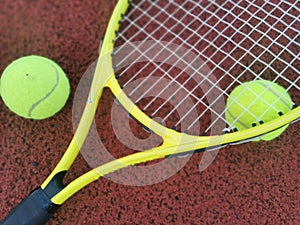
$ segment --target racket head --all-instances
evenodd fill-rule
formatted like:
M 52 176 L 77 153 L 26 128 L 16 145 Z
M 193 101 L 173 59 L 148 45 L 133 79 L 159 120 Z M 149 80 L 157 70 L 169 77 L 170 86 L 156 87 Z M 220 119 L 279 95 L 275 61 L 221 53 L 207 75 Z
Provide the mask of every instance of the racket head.
M 295 102 L 299 102 L 299 70 L 297 61 L 299 56 L 299 33 L 297 29 L 299 25 L 299 8 L 295 1 L 267 2 L 249 2 L 239 1 L 235 2 L 229 1 L 178 1 L 118 1 L 104 39 L 92 89 L 101 91 L 100 85 L 110 88 L 116 99 L 132 117 L 149 130 L 162 137 L 166 146 L 171 147 L 180 145 L 182 149 L 176 148 L 178 152 L 217 146 L 249 139 L 268 133 L 299 119 L 299 108 L 295 107 L 285 114 L 262 125 L 244 130 L 234 130 L 234 126 L 226 121 L 225 116 L 226 101 L 232 90 L 243 82 L 264 79 L 279 83 L 289 92 Z M 101 82 L 101 74 L 106 76 L 105 83 Z

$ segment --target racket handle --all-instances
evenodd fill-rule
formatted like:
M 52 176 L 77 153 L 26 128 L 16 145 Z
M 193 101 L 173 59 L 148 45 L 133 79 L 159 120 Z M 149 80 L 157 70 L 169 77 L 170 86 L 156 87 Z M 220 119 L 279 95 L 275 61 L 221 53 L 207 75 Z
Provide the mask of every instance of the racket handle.
M 44 191 L 40 188 L 34 191 L 28 196 L 15 208 L 10 212 L 4 220 L 0 222 L 1 225 L 41 225 L 46 223 L 52 216 L 58 207 L 58 206 L 51 202 L 51 201 Z

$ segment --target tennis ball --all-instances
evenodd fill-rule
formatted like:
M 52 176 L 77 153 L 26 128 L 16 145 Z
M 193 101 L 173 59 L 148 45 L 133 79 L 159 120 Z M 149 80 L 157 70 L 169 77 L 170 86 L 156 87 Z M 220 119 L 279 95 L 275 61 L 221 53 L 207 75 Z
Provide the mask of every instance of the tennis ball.
M 9 109 L 18 115 L 30 119 L 44 119 L 52 116 L 62 109 L 68 98 L 70 91 L 70 85 L 65 73 L 56 63 L 49 59 L 39 56 L 32 55 L 23 57 L 12 62 L 4 71 L 1 78 L 0 88 L 2 99 Z
M 231 128 L 233 127 L 239 130 L 244 130 L 254 126 L 258 126 L 264 123 L 275 119 L 292 110 L 293 104 L 292 99 L 286 90 L 281 86 L 273 82 L 266 80 L 257 80 L 255 81 L 246 82 L 238 86 L 232 91 L 227 100 L 225 115 L 227 121 Z M 279 136 L 289 125 L 280 128 L 256 139 L 254 141 L 264 140 L 266 141 L 271 140 Z

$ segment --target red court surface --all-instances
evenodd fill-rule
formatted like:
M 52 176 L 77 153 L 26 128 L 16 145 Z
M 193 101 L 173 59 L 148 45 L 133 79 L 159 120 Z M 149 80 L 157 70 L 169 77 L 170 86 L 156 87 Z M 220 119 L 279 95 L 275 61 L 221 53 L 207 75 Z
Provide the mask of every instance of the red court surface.
M 299 138 L 300 122 L 289 127 L 279 138 L 269 142 L 258 142 L 226 147 L 220 150 L 212 164 L 204 171 L 199 172 L 199 164 L 203 153 L 194 154 L 183 168 L 169 178 L 157 183 L 142 186 L 121 184 L 109 178 L 102 178 L 77 193 L 64 204 L 49 222 L 48 225 L 95 224 L 199 224 L 299 224 L 299 155 L 300 145 Z M 62 67 L 68 76 L 71 84 L 71 95 L 65 107 L 54 117 L 39 121 L 23 119 L 8 110 L 0 99 L 0 178 L 0 220 L 32 190 L 38 187 L 53 169 L 67 147 L 73 135 L 72 118 L 72 106 L 76 89 L 82 76 L 88 67 L 97 57 L 99 44 L 116 1 L 104 0 L 37 1 L 29 0 L 2 0 L 0 10 L 0 75 L 11 61 L 26 55 L 40 55 L 53 59 Z M 96 119 L 103 143 L 107 149 L 117 152 L 125 148 L 117 141 L 112 131 L 110 114 L 113 101 L 109 93 L 105 92 L 100 107 L 101 114 Z M 91 168 L 80 154 L 73 168 L 68 174 L 66 180 L 71 180 Z M 141 173 L 139 179 L 144 179 Z

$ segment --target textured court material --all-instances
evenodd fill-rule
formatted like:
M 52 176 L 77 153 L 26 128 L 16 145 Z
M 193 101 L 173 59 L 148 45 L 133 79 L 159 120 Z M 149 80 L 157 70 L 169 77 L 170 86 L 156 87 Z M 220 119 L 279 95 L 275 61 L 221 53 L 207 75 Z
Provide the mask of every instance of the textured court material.
M 297 171 L 298 167 L 297 159 L 299 152 L 299 123 L 294 126 L 290 126 L 282 136 L 275 140 L 267 143 L 254 143 L 226 148 L 218 154 L 217 159 L 207 169 L 200 173 L 198 167 L 202 154 L 194 155 L 186 166 L 175 175 L 163 182 L 147 186 L 133 187 L 116 183 L 104 178 L 82 190 L 66 203 L 60 211 L 60 216 L 52 219 L 49 225 L 60 224 L 64 225 L 75 224 L 214 224 L 297 224 L 299 181 Z M 0 219 L 4 216 L 49 174 L 67 146 L 73 134 L 72 121 L 72 101 L 77 84 L 90 63 L 97 57 L 99 43 L 114 5 L 112 1 L 78 1 L 29 1 L 19 0 L 13 1 L 3 0 L 0 8 L 1 30 L 2 38 L 0 42 L 0 69 L 2 73 L 5 66 L 14 59 L 29 54 L 45 55 L 59 63 L 69 76 L 71 84 L 71 98 L 64 109 L 56 116 L 46 121 L 33 121 L 20 118 L 12 113 L 0 101 L 0 150 L 0 205 Z M 105 113 L 96 116 L 96 122 L 105 130 L 111 131 L 111 108 L 113 100 L 107 100 L 110 94 L 106 92 L 100 107 L 105 108 Z M 99 134 L 104 145 L 113 150 L 112 155 L 128 150 L 108 132 Z M 80 156 L 73 170 L 66 179 L 70 180 L 90 168 Z

